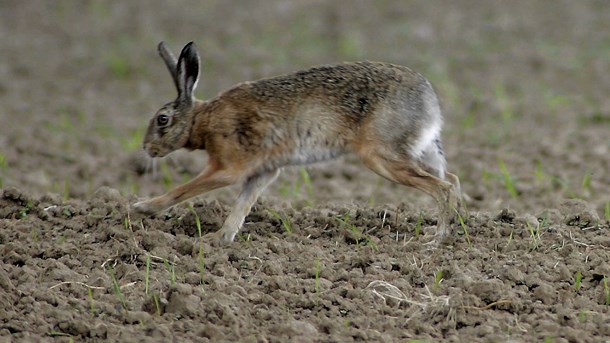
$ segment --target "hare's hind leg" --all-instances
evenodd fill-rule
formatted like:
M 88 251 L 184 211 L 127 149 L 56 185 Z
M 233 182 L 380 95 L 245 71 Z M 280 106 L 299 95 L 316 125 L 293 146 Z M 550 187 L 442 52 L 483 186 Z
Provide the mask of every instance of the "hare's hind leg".
M 400 158 L 384 156 L 380 153 L 384 149 L 368 149 L 360 154 L 363 161 L 368 167 L 380 175 L 392 181 L 400 184 L 418 189 L 432 196 L 437 202 L 439 210 L 439 218 L 437 228 L 438 243 L 449 233 L 448 226 L 453 211 L 452 208 L 454 186 L 450 183 L 432 174 L 424 169 L 419 163 L 406 158 Z
M 209 163 L 208 166 L 202 173 L 192 180 L 175 188 L 163 195 L 144 201 L 134 204 L 134 209 L 140 213 L 149 215 L 160 212 L 181 202 L 196 196 L 212 190 L 233 184 L 238 181 L 242 174 L 240 171 L 228 169 L 220 169 L 216 168 L 214 163 Z
M 464 211 L 462 203 L 462 196 L 459 178 L 454 174 L 451 173 L 446 170 L 446 162 L 441 141 L 437 138 L 427 146 L 422 153 L 421 157 L 419 159 L 419 165 L 425 170 L 431 174 L 439 178 L 450 182 L 453 186 L 452 197 L 451 201 L 452 209 L 456 213 L 463 216 L 464 215 Z M 456 219 L 453 214 L 451 219 Z
M 275 171 L 258 174 L 251 177 L 246 180 L 234 207 L 225 221 L 221 230 L 221 240 L 224 242 L 229 242 L 233 241 L 235 236 L 239 231 L 243 224 L 245 218 L 250 211 L 252 206 L 256 201 L 259 196 L 264 189 L 275 180 L 280 173 L 279 169 Z

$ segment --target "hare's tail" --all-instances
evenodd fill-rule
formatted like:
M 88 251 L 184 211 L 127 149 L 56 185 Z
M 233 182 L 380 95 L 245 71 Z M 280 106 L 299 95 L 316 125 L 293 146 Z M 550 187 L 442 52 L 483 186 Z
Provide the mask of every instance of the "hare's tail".
M 446 161 L 441 140 L 440 141 L 440 137 L 436 137 L 424 150 L 421 156 L 420 160 L 423 165 L 427 168 L 430 173 L 439 178 L 445 180 L 446 168 Z

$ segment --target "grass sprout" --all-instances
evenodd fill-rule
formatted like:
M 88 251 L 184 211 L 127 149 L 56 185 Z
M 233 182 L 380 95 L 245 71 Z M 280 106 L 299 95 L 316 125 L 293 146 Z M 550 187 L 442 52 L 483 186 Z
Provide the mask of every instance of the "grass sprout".
M 602 283 L 604 286 L 604 305 L 606 305 L 610 306 L 610 286 L 608 286 L 608 277 L 606 276 L 605 275 L 603 281 L 602 279 Z
M 174 264 L 170 263 L 169 260 L 165 259 L 163 261 L 164 265 L 170 274 L 170 281 L 171 285 L 175 285 L 176 281 L 175 267 Z
M 124 150 L 131 152 L 136 151 L 142 149 L 142 143 L 144 135 L 144 131 L 140 129 L 132 130 L 130 134 L 125 138 L 121 138 L 121 144 Z
M 574 289 L 577 291 L 579 291 L 581 287 L 582 281 L 582 275 L 580 271 L 577 271 L 574 278 Z
M 514 112 L 510 101 L 510 97 L 507 94 L 505 87 L 501 84 L 497 84 L 495 88 L 495 93 L 496 99 L 500 108 L 501 113 L 503 121 L 505 125 L 509 125 L 513 122 L 514 118 Z
M 350 217 L 351 215 L 349 211 L 342 216 L 336 216 L 335 218 L 341 225 L 349 230 L 355 238 L 356 245 L 360 246 L 362 242 L 365 245 L 370 245 L 374 251 L 379 251 L 378 247 L 370 238 L 367 234 L 363 232 L 363 229 L 359 228 L 354 224 L 350 222 Z
M 198 262 L 200 277 L 200 284 L 202 285 L 204 284 L 205 266 L 205 260 L 204 253 L 203 244 L 200 243 L 199 247 L 198 258 Z
M 0 171 L 2 174 L 0 177 L 0 188 L 4 187 L 3 186 L 3 184 L 2 179 L 3 181 L 2 175 L 5 174 L 7 170 L 8 167 L 7 160 L 6 156 L 4 154 L 0 153 Z
M 465 223 L 464 219 L 461 214 L 457 211 L 456 212 L 460 225 L 464 231 L 464 234 L 467 241 L 468 246 L 471 248 L 472 248 L 472 244 L 469 233 L 468 228 L 468 227 Z
M 419 211 L 421 212 L 419 213 L 415 227 L 415 236 L 418 237 L 420 236 L 423 222 L 423 215 L 424 217 L 423 211 Z
M 529 222 L 526 222 L 527 227 L 530 234 L 531 241 L 530 248 L 532 250 L 537 250 L 541 243 L 540 230 L 540 223 L 537 224 L 536 227 L 532 226 Z
M 511 232 L 510 232 L 508 240 L 506 246 L 507 247 L 509 246 L 513 239 L 514 230 L 511 229 Z
M 96 311 L 95 306 L 95 301 L 93 295 L 93 289 L 89 287 L 87 287 L 87 293 L 90 305 L 90 312 L 93 316 L 94 315 Z
M 151 259 L 150 255 L 147 255 L 146 260 L 145 280 L 145 294 L 148 295 L 149 295 L 150 274 L 150 272 Z
M 202 227 L 200 218 L 196 212 L 192 205 L 189 205 L 189 209 L 193 214 L 195 218 L 195 222 L 199 237 L 200 238 L 202 238 Z
M 128 309 L 127 304 L 123 294 L 122 293 L 121 288 L 116 277 L 113 267 L 109 265 L 108 267 L 108 271 L 110 275 L 113 285 L 113 290 L 115 294 L 115 295 L 121 304 L 124 309 Z
M 287 183 L 283 184 L 280 190 L 281 195 L 286 197 L 290 197 L 297 200 L 304 199 L 306 204 L 310 207 L 313 203 L 311 199 L 312 199 L 314 195 L 314 190 L 310 175 L 305 167 L 301 167 L 299 170 L 299 177 L 294 180 L 293 184 Z
M 581 183 L 581 187 L 582 193 L 586 195 L 591 193 L 592 187 L 591 174 L 587 172 L 583 177 L 583 179 Z
M 173 188 L 173 177 L 171 172 L 170 169 L 166 163 L 159 163 L 162 175 L 162 182 L 166 190 Z
M 578 319 L 580 323 L 584 323 L 586 320 L 587 315 L 587 311 L 582 309 L 580 309 L 578 315 Z
M 319 297 L 321 293 L 320 276 L 321 270 L 321 266 L 319 257 L 317 257 L 315 263 L 315 284 L 314 282 L 315 291 L 318 296 Z
M 443 277 L 443 272 L 442 270 L 438 270 L 434 275 L 434 283 L 433 290 L 436 291 L 440 286 L 441 281 L 442 283 Z
M 498 161 L 498 165 L 503 178 L 504 184 L 507 191 L 514 199 L 518 198 L 518 193 L 516 189 L 514 180 L 509 171 L 504 161 L 505 160 L 499 159 Z
M 159 298 L 156 294 L 153 294 L 152 296 L 154 304 L 155 304 L 156 312 L 159 317 L 161 314 L 161 310 Z
M 302 166 L 299 170 L 299 173 L 304 186 L 308 197 L 312 197 L 314 195 L 314 191 L 311 179 L 309 174 L 306 168 Z
M 267 209 L 271 216 L 280 221 L 284 229 L 288 234 L 292 234 L 293 230 L 292 224 L 289 219 L 284 215 L 283 215 L 272 209 Z

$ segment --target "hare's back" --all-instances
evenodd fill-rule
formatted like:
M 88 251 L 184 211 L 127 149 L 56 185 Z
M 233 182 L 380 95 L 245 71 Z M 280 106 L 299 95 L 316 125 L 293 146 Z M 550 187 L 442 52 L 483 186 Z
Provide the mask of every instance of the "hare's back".
M 286 106 L 292 104 L 300 104 L 314 102 L 347 115 L 356 120 L 361 120 L 369 113 L 376 109 L 379 105 L 395 101 L 396 96 L 411 88 L 426 82 L 421 75 L 405 67 L 391 64 L 375 62 L 358 62 L 319 66 L 289 74 L 260 80 L 250 83 L 250 90 L 257 99 L 266 103 Z

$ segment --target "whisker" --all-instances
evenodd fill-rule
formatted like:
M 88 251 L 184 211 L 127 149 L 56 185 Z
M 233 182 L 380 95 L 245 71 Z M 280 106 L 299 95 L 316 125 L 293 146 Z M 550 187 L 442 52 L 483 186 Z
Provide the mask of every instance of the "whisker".
M 171 154 L 165 156 L 167 157 L 165 158 L 169 159 L 169 160 L 173 166 L 178 166 L 179 164 L 179 162 L 175 155 Z
M 153 180 L 157 180 L 159 175 L 159 165 L 158 160 L 157 158 L 153 158 L 152 161 L 152 174 Z
M 153 162 L 151 157 L 147 156 L 146 157 L 146 164 L 144 174 L 147 175 L 151 172 L 152 164 Z

